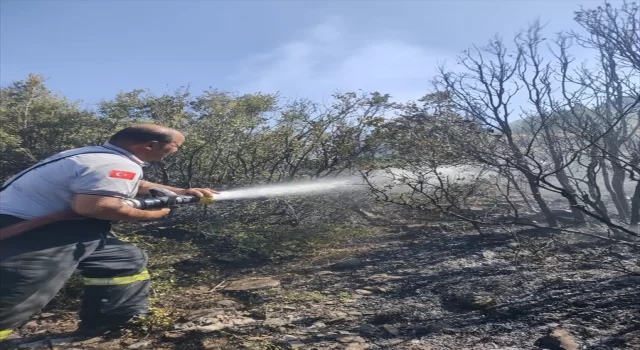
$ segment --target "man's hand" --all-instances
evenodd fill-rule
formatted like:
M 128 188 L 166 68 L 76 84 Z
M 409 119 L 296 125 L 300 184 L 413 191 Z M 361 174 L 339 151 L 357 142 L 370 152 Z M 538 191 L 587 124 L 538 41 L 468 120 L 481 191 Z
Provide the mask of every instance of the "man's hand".
M 187 189 L 184 189 L 177 193 L 180 195 L 194 195 L 198 197 L 211 197 L 215 195 L 213 194 L 219 194 L 219 192 L 209 188 L 191 188 Z

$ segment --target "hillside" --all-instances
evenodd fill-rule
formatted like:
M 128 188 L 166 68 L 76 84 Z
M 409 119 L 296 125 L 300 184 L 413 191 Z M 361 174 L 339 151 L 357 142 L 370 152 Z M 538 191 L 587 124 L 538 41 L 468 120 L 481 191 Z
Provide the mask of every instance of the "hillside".
M 384 212 L 374 212 L 368 224 L 358 230 L 344 231 L 342 243 L 314 251 L 303 251 L 295 258 L 277 263 L 223 259 L 224 249 L 206 250 L 193 245 L 201 239 L 154 225 L 125 238 L 150 251 L 154 314 L 136 327 L 103 337 L 74 340 L 69 333 L 76 326 L 77 286 L 68 286 L 48 308 L 24 324 L 17 333 L 24 338 L 13 349 L 359 349 L 632 349 L 640 347 L 640 265 L 640 248 L 634 246 L 579 240 L 569 236 L 557 237 L 545 250 L 535 249 L 537 245 L 550 243 L 545 234 L 524 231 L 516 237 L 502 234 L 482 236 L 464 226 L 430 220 L 426 226 L 422 220 L 391 223 L 372 218 Z M 616 250 L 615 262 L 606 252 Z

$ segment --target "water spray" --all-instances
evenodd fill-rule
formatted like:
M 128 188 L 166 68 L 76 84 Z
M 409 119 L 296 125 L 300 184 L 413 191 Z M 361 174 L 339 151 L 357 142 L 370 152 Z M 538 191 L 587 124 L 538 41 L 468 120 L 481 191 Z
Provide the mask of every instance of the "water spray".
M 174 208 L 181 205 L 194 204 L 210 204 L 215 201 L 253 198 L 307 195 L 339 190 L 343 192 L 347 190 L 354 190 L 356 185 L 346 180 L 333 180 L 331 181 L 317 181 L 305 183 L 301 182 L 285 184 L 278 184 L 231 190 L 217 194 L 212 197 L 200 197 L 193 195 L 179 195 L 169 190 L 156 187 L 149 189 L 151 197 L 147 198 L 123 199 L 125 204 L 137 209 Z M 45 226 L 58 221 L 77 218 L 77 214 L 72 211 L 64 211 L 20 222 L 0 229 L 0 241 L 1 241 L 39 227 Z
M 179 195 L 171 191 L 161 188 L 154 187 L 149 190 L 151 197 L 138 199 L 128 199 L 122 200 L 125 204 L 138 209 L 148 209 L 172 207 L 189 204 L 210 204 L 215 201 L 243 199 L 266 198 L 278 197 L 296 195 L 310 195 L 339 190 L 343 190 L 354 189 L 355 184 L 351 183 L 347 180 L 339 180 L 303 182 L 270 185 L 230 190 L 216 194 L 212 197 L 200 197 L 192 195 Z

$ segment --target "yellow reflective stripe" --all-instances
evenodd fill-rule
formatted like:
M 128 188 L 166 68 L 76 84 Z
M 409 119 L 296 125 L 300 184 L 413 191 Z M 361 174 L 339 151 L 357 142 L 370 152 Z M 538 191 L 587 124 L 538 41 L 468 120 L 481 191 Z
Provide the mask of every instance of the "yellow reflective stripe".
M 14 330 L 1 330 L 0 333 L 0 340 L 6 339 L 13 331 Z
M 111 278 L 84 278 L 84 285 L 100 285 L 104 286 L 109 285 L 121 285 L 133 283 L 139 281 L 150 279 L 149 271 L 145 270 L 140 273 L 136 275 L 130 276 Z

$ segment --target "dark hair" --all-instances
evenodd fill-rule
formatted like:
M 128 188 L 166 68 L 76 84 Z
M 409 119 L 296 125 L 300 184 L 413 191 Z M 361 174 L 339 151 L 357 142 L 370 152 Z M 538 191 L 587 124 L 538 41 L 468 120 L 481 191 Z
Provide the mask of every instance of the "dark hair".
M 128 127 L 119 131 L 110 137 L 109 143 L 115 144 L 119 143 L 132 144 L 139 144 L 154 141 L 162 143 L 170 143 L 173 139 L 171 133 L 153 128 L 134 126 Z

